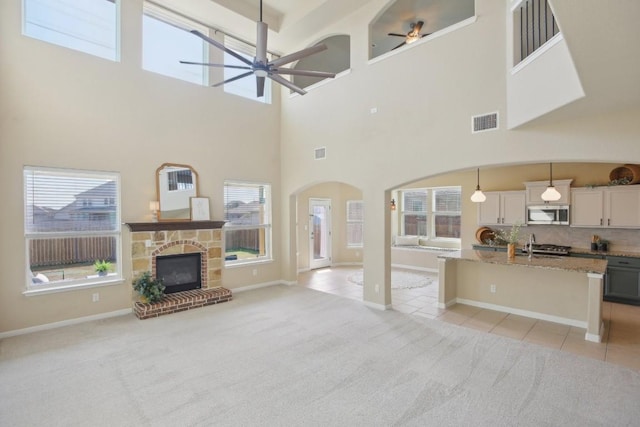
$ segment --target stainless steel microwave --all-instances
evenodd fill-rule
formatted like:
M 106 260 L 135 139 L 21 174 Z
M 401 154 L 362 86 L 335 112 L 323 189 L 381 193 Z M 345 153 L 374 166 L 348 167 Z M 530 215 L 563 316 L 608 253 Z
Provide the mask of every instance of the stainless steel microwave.
M 527 218 L 526 223 L 535 225 L 536 224 L 559 225 L 569 225 L 569 205 L 539 205 L 533 206 L 527 206 Z

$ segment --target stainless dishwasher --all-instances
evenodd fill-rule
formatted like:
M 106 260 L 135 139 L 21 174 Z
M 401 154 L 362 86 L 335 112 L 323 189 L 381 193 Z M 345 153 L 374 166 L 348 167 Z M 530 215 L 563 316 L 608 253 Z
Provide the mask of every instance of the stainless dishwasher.
M 640 259 L 636 258 L 612 256 L 606 256 L 608 263 L 606 277 L 605 275 L 604 300 L 607 301 L 619 302 L 629 304 L 640 305 Z

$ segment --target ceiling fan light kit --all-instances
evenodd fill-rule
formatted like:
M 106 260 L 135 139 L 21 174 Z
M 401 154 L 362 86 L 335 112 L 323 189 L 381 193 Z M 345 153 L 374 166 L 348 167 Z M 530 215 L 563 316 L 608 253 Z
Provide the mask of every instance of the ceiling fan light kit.
M 283 66 L 327 49 L 326 44 L 319 44 L 281 57 L 270 62 L 267 58 L 267 43 L 268 25 L 262 21 L 262 0 L 260 0 L 260 19 L 257 23 L 256 54 L 253 61 L 249 60 L 217 41 L 196 30 L 192 30 L 191 33 L 242 62 L 246 65 L 232 65 L 209 63 L 183 61 L 179 63 L 194 65 L 245 70 L 246 72 L 217 83 L 212 86 L 217 87 L 252 75 L 256 75 L 257 97 L 264 96 L 265 79 L 268 78 L 280 84 L 301 95 L 308 93 L 280 75 L 294 75 L 324 78 L 335 78 L 335 73 L 316 71 L 299 70 L 292 68 L 284 68 Z
M 410 30 L 407 34 L 393 33 L 388 33 L 389 36 L 405 37 L 405 41 L 390 50 L 397 49 L 407 44 L 413 43 L 423 37 L 430 35 L 432 33 L 420 34 L 420 32 L 424 24 L 424 21 L 418 21 L 415 23 L 410 23 Z

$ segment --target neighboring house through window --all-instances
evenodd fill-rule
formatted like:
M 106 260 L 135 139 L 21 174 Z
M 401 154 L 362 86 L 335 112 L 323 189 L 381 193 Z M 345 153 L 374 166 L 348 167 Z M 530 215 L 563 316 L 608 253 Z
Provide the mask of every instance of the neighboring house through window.
M 119 0 L 23 0 L 23 34 L 40 40 L 114 61 L 119 60 L 119 35 L 118 31 L 119 11 Z
M 224 218 L 227 222 L 224 227 L 225 237 L 225 265 L 242 264 L 254 262 L 270 261 L 272 257 L 271 244 L 272 233 L 271 228 L 271 188 L 270 184 L 226 181 L 224 185 Z
M 349 200 L 347 203 L 347 247 L 363 247 L 363 236 L 364 214 L 364 205 L 362 200 Z
M 31 167 L 24 167 L 24 184 L 25 234 L 27 249 L 27 290 L 73 287 L 121 279 L 120 179 L 117 173 L 100 172 Z M 92 265 L 98 260 L 111 262 L 111 269 L 106 276 L 98 276 Z

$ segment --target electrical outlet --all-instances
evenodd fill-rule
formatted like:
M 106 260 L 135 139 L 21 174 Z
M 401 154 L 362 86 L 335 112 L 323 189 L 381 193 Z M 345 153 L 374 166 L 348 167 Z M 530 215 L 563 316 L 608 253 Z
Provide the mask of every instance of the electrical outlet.
M 495 284 L 491 284 L 490 287 L 490 292 L 492 293 L 496 293 L 496 286 Z
M 254 275 L 252 276 L 257 276 L 258 272 L 257 269 L 253 269 L 252 274 Z
M 378 293 L 379 293 L 379 284 L 376 284 L 375 287 L 375 292 Z
M 100 297 L 99 294 L 100 293 L 93 293 L 92 298 L 92 302 L 99 302 Z
M 355 254 L 356 257 L 359 257 L 360 256 L 360 252 L 358 251 L 356 251 Z
M 152 246 L 152 240 L 145 240 L 145 247 L 149 248 L 150 247 Z

